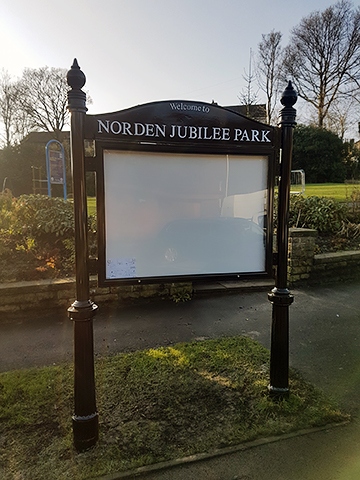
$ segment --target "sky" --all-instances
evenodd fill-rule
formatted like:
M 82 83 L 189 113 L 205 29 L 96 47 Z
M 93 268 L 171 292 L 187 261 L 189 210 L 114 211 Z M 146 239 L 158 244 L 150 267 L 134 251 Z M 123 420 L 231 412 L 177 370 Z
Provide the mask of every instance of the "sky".
M 239 103 L 239 96 L 246 86 L 244 78 L 249 71 L 250 51 L 256 53 L 263 34 L 279 30 L 283 35 L 283 47 L 287 44 L 292 28 L 299 24 L 301 19 L 316 10 L 322 10 L 337 2 L 329 0 L 302 0 L 298 2 L 282 0 L 38 0 L 0 0 L 0 68 L 8 72 L 14 79 L 20 77 L 24 68 L 57 67 L 69 69 L 75 57 L 87 79 L 84 89 L 90 94 L 93 103 L 88 106 L 90 114 L 111 112 L 153 101 L 175 99 L 182 100 L 215 101 L 220 105 L 233 105 Z M 354 0 L 353 4 L 358 7 L 360 0 Z

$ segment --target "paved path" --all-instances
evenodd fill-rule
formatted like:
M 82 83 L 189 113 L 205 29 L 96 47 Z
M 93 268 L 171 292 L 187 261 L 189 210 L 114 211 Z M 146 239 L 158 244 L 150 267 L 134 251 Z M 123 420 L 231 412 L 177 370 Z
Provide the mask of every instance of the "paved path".
M 137 477 L 149 480 L 236 480 L 259 480 L 271 478 L 275 480 L 358 480 L 360 476 L 360 424 L 357 420 L 360 395 L 360 283 L 294 290 L 295 301 L 290 308 L 290 364 L 299 369 L 307 379 L 335 397 L 345 409 L 353 415 L 354 421 L 348 426 L 277 442 L 209 460 Z M 202 338 L 213 338 L 225 335 L 245 334 L 253 337 L 269 348 L 271 317 L 271 305 L 268 301 L 266 292 L 239 292 L 234 294 L 197 297 L 189 302 L 177 305 L 169 301 L 144 303 L 140 305 L 119 308 L 111 307 L 101 308 L 94 321 L 95 345 L 96 355 L 104 355 Z M 0 371 L 38 365 L 52 364 L 72 360 L 72 325 L 64 311 L 55 311 L 38 315 L 30 314 L 2 315 L 0 322 Z

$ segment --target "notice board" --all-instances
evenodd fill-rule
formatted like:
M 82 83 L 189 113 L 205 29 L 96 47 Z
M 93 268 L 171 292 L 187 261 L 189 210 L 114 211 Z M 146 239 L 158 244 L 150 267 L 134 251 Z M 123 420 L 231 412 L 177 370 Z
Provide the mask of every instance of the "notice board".
M 96 142 L 96 155 L 91 164 L 97 173 L 99 252 L 99 278 L 101 284 L 152 282 L 210 278 L 233 278 L 270 275 L 272 260 L 272 216 L 274 165 L 277 149 L 275 129 L 215 105 L 198 102 L 172 101 L 143 105 L 119 112 L 87 117 L 85 128 L 86 138 Z

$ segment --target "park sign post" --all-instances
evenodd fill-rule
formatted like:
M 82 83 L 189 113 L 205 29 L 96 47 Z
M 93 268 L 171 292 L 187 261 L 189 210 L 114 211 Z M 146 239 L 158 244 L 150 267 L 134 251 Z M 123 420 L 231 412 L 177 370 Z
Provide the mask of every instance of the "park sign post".
M 116 112 L 94 115 L 86 115 L 86 94 L 81 90 L 86 82 L 76 60 L 68 73 L 68 83 L 71 88 L 68 95 L 71 118 L 71 152 L 74 189 L 76 280 L 76 300 L 69 309 L 69 317 L 74 320 L 75 408 L 73 419 L 74 444 L 78 450 L 83 450 L 96 443 L 98 436 L 98 420 L 95 396 L 92 320 L 98 307 L 89 298 L 86 189 L 85 182 L 86 171 L 96 172 L 98 236 L 98 258 L 97 265 L 99 285 L 106 286 L 127 284 L 190 282 L 272 277 L 273 273 L 273 203 L 276 166 L 282 151 L 281 168 L 286 173 L 285 163 L 291 160 L 292 135 L 282 133 L 281 129 L 258 122 L 212 103 L 179 100 L 155 102 Z M 282 300 L 288 295 L 283 288 L 285 258 L 280 269 L 282 283 L 269 299 L 273 304 L 273 337 L 275 346 L 280 323 L 281 336 L 288 325 L 278 313 L 278 307 L 291 304 Z M 278 239 L 278 256 L 286 254 L 282 242 L 286 240 L 287 214 L 283 211 L 284 218 L 278 220 L 282 235 Z M 284 393 L 282 377 L 278 387 L 270 382 L 270 393 Z M 85 141 L 95 146 L 93 157 L 85 157 Z M 289 195 L 289 188 L 284 190 L 285 197 Z M 279 191 L 279 198 L 285 198 Z
M 290 81 L 281 98 L 282 107 L 279 124 L 281 133 L 280 179 L 278 197 L 277 253 L 278 257 L 275 287 L 267 297 L 273 306 L 272 315 L 270 371 L 270 378 L 269 393 L 276 398 L 286 398 L 289 394 L 289 307 L 293 301 L 293 296 L 288 289 L 288 224 L 290 191 L 293 132 L 296 125 L 296 111 L 293 107 L 297 100 L 297 94 Z
M 71 88 L 68 93 L 68 106 L 71 117 L 71 133 L 70 137 L 73 190 L 75 229 L 75 257 L 76 279 L 76 300 L 68 310 L 69 318 L 74 321 L 74 414 L 72 418 L 74 443 L 75 447 L 78 451 L 83 451 L 96 444 L 98 437 L 98 416 L 96 404 L 93 344 L 93 318 L 98 307 L 89 299 L 88 246 L 87 207 L 86 186 L 86 176 L 84 158 L 84 149 L 83 126 L 86 109 L 86 95 L 81 89 L 85 83 L 85 76 L 75 60 L 72 67 L 68 72 L 67 77 L 68 84 Z

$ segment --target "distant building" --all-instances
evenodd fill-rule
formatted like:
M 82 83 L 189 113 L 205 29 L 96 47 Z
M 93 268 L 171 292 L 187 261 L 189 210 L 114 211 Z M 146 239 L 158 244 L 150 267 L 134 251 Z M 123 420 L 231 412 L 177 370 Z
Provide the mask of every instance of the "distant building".
M 33 144 L 42 144 L 46 147 L 47 142 L 51 140 L 57 140 L 62 143 L 67 142 L 69 145 L 70 139 L 70 131 L 59 131 L 57 132 L 32 132 L 27 135 L 23 140 L 23 142 L 27 142 Z
M 234 112 L 253 119 L 260 122 L 265 123 L 267 119 L 266 110 L 266 104 L 257 104 L 255 105 L 238 105 L 226 106 L 222 107 Z

